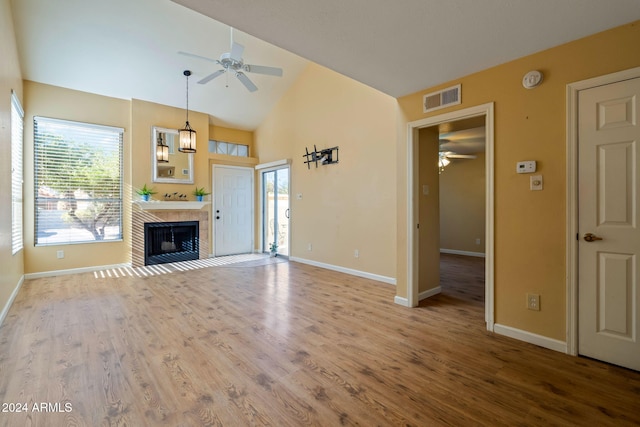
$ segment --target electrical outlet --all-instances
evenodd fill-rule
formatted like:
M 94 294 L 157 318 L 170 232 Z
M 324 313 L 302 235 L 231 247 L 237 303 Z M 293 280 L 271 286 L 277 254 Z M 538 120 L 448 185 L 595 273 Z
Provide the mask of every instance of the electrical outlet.
M 480 245 L 481 244 L 481 240 L 480 238 L 476 238 L 475 243 L 476 245 Z
M 357 248 L 354 252 L 354 256 L 355 258 L 359 258 L 359 251 Z
M 57 253 L 57 257 L 58 259 L 62 259 L 66 256 L 65 255 L 63 250 L 58 250 Z
M 310 242 L 308 245 L 308 251 L 312 251 L 312 245 Z
M 536 311 L 540 311 L 540 295 L 538 294 L 534 294 L 528 293 L 527 296 L 527 309 Z

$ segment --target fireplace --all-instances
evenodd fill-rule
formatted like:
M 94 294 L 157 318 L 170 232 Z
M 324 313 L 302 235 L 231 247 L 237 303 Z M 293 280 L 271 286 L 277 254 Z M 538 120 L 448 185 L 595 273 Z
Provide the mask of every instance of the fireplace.
M 150 265 L 199 259 L 199 221 L 182 221 L 179 222 L 144 223 L 145 258 L 145 265 Z

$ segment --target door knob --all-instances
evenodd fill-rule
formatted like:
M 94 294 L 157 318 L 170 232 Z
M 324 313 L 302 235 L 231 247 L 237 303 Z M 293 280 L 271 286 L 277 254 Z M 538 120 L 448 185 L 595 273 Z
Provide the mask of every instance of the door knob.
M 588 242 L 591 242 L 599 240 L 603 240 L 602 238 L 595 235 L 591 233 L 586 233 L 584 236 L 584 240 Z

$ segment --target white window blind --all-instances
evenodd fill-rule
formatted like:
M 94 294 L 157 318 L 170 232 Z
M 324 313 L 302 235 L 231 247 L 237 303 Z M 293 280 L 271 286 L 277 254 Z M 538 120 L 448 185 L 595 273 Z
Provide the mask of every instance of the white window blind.
M 11 178 L 12 202 L 12 254 L 15 254 L 23 248 L 23 142 L 24 112 L 17 97 L 12 90 L 11 99 Z
M 34 117 L 35 185 L 35 245 L 45 245 L 122 240 L 122 185 L 123 129 L 91 124 L 39 117 Z

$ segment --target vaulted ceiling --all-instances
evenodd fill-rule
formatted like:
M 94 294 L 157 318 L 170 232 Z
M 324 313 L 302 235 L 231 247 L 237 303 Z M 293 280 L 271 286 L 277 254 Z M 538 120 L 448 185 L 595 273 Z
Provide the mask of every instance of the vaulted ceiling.
M 65 0 L 12 0 L 15 28 L 24 79 L 125 99 L 135 98 L 185 108 L 185 69 L 191 69 L 189 109 L 209 114 L 214 124 L 254 130 L 311 60 L 375 88 L 393 97 L 407 94 L 610 28 L 640 19 L 639 0 L 401 0 L 274 0 L 258 2 L 250 0 Z M 214 62 L 177 54 L 182 51 L 215 59 L 229 50 L 229 24 L 236 29 L 234 39 L 245 46 L 244 59 L 246 63 L 283 67 L 284 77 L 249 75 L 259 90 L 251 93 L 233 77 L 222 76 L 201 86 L 197 81 L 219 68 Z

